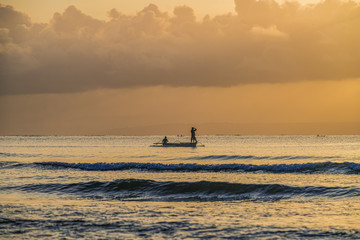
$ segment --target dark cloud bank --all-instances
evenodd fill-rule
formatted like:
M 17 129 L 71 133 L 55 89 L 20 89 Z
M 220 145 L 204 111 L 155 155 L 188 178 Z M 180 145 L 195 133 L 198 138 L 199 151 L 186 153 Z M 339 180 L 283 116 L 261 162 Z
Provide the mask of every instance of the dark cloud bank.
M 109 21 L 101 21 L 86 15 L 74 6 L 70 6 L 62 13 L 55 13 L 50 22 L 45 24 L 33 23 L 29 17 L 10 6 L 0 5 L 0 95 L 19 94 L 78 92 L 99 88 L 124 88 L 160 85 L 175 86 L 229 86 L 249 83 L 280 82 L 304 80 L 322 80 L 352 78 L 360 78 L 360 8 L 359 3 L 352 1 L 327 0 L 318 4 L 303 6 L 295 2 L 279 4 L 271 0 L 235 0 L 236 15 L 225 15 L 196 19 L 195 14 L 190 7 L 182 6 L 175 8 L 172 14 L 163 12 L 153 4 L 146 7 L 135 15 L 126 15 L 115 9 L 108 12 Z

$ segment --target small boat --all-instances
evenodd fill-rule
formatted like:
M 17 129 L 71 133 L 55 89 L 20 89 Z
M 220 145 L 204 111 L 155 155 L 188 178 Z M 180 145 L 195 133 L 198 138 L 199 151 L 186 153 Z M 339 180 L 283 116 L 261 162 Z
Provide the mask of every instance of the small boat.
M 155 143 L 151 146 L 156 147 L 194 147 L 194 148 L 198 146 L 199 147 L 204 147 L 204 145 L 197 145 L 197 142 L 169 142 L 165 143 L 157 142 L 159 143 Z

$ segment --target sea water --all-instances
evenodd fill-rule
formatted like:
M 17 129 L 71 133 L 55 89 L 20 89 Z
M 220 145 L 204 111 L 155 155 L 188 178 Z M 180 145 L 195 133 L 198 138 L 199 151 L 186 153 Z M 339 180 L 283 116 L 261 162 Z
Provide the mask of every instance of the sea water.
M 149 147 L 155 142 L 162 140 L 162 136 L 133 137 L 103 136 L 2 136 L 0 142 L 0 239 L 184 239 L 188 238 L 219 239 L 249 238 L 262 239 L 294 238 L 303 239 L 360 239 L 360 136 L 199 136 L 198 138 L 205 147 L 189 148 L 173 147 Z M 189 141 L 184 137 L 170 136 L 169 141 Z

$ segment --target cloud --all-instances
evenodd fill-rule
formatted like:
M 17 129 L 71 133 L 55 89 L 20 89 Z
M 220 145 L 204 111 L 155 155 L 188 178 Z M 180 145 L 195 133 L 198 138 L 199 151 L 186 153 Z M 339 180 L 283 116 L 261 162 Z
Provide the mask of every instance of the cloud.
M 74 6 L 70 6 L 62 13 L 56 13 L 48 24 L 33 23 L 26 13 L 19 12 L 10 6 L 0 5 L 0 95 L 44 93 L 78 92 L 104 88 L 126 88 L 161 85 L 170 86 L 229 86 L 253 83 L 289 82 L 307 80 L 336 80 L 360 77 L 360 49 L 357 45 L 360 41 L 360 4 L 354 1 L 326 0 L 317 4 L 303 6 L 295 2 L 287 2 L 280 4 L 272 0 L 235 0 L 236 15 L 230 14 L 197 19 L 193 9 L 187 6 L 176 7 L 173 13 L 162 12 L 156 5 L 151 4 L 134 15 L 127 15 L 116 9 L 109 10 L 109 21 L 101 21 L 85 14 Z
M 20 25 L 24 25 L 23 24 L 28 26 L 32 24 L 31 23 L 30 19 L 27 15 L 17 11 L 11 6 L 8 6 L 0 5 L 0 17 L 1 15 L 0 22 L 0 27 L 3 28 L 16 28 L 16 26 Z
M 57 13 L 54 14 L 53 18 L 50 23 L 50 28 L 54 30 L 56 33 L 61 34 L 67 33 L 76 34 L 83 33 L 89 31 L 90 37 L 92 37 L 99 29 L 102 25 L 102 22 L 84 14 L 74 6 L 70 6 L 65 10 L 63 14 Z
M 288 40 L 289 36 L 285 33 L 278 30 L 276 25 L 269 26 L 271 27 L 266 28 L 259 26 L 255 26 L 251 28 L 250 33 L 254 35 L 258 40 L 259 38 L 267 40 L 267 41 L 272 38 L 278 40 Z

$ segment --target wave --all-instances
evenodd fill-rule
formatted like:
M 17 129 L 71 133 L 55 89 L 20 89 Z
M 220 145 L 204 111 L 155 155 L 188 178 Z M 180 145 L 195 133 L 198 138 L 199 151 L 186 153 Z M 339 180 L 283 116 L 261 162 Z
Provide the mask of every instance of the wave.
M 266 159 L 271 160 L 293 160 L 310 159 L 319 160 L 334 159 L 338 159 L 342 157 L 336 156 L 308 156 L 294 155 L 274 156 L 265 156 L 245 155 L 208 155 L 206 156 L 199 156 L 187 158 L 187 159 L 192 160 L 234 160 L 239 159 L 239 160 L 243 159 L 258 160 L 262 160 Z
M 0 164 L 0 169 L 9 169 L 20 168 L 29 166 L 29 164 L 17 162 L 9 161 L 1 161 Z
M 29 154 L 13 153 L 0 153 L 0 157 L 3 158 L 29 158 L 40 157 L 43 155 L 39 154 Z
M 223 201 L 246 200 L 272 201 L 291 198 L 308 197 L 328 197 L 333 198 L 360 197 L 360 189 L 348 187 L 333 187 L 311 186 L 300 187 L 277 184 L 249 184 L 222 182 L 203 181 L 195 182 L 170 182 L 172 181 L 163 182 L 150 180 L 132 179 L 123 179 L 113 181 L 103 182 L 95 181 L 65 184 L 56 183 L 46 184 L 31 184 L 14 187 L 8 187 L 2 190 L 19 190 L 29 192 L 56 193 L 64 194 L 63 193 L 79 195 L 86 198 L 107 199 L 113 199 L 125 201 Z
M 360 164 L 351 162 L 334 163 L 334 162 L 309 163 L 299 164 L 284 164 L 264 165 L 242 164 L 181 164 L 144 163 L 76 163 L 54 162 L 36 162 L 35 165 L 47 168 L 69 168 L 90 171 L 118 171 L 129 170 L 154 171 L 195 172 L 258 172 L 281 173 L 311 173 L 350 174 L 360 174 Z
M 77 234 L 73 238 L 86 235 L 88 239 L 98 239 L 99 235 L 95 233 L 101 233 L 104 239 L 154 239 L 154 233 L 156 233 L 156 239 L 180 239 L 179 236 L 183 239 L 360 239 L 360 229 L 332 227 L 331 229 L 322 229 L 305 227 L 301 228 L 297 228 L 290 226 L 284 224 L 280 227 L 272 225 L 268 226 L 247 224 L 246 228 L 235 225 L 234 227 L 227 227 L 232 224 L 215 226 L 210 221 L 209 224 L 185 220 L 174 221 L 178 215 L 172 215 L 172 217 L 164 221 L 156 221 L 157 214 L 150 208 L 140 212 L 131 210 L 128 214 L 132 216 L 140 215 L 140 217 L 129 219 L 129 215 L 116 221 L 111 221 L 113 218 L 104 218 L 101 214 L 105 211 L 99 211 L 97 209 L 89 214 L 92 218 L 86 217 L 72 217 L 79 215 L 78 209 L 67 210 L 66 217 L 63 215 L 44 218 L 26 218 L 25 216 L 13 215 L 0 217 L 0 224 L 3 230 L 4 239 L 19 239 L 20 232 L 23 239 L 27 239 L 31 232 L 31 239 L 59 239 L 59 236 L 67 236 L 75 230 Z M 145 212 L 155 220 L 150 222 L 148 217 L 143 218 Z M 108 237 L 112 232 L 114 237 Z M 190 211 L 190 217 L 198 217 L 192 215 Z M 68 239 L 65 237 L 61 239 Z
M 32 154 L 14 153 L 5 153 L 7 152 L 1 153 L 0 151 L 0 158 L 23 158 L 27 159 L 32 158 L 47 158 L 51 159 L 54 158 L 73 158 L 76 156 L 72 155 L 62 155 L 44 154 Z M 93 158 L 93 156 L 82 156 L 88 158 Z

